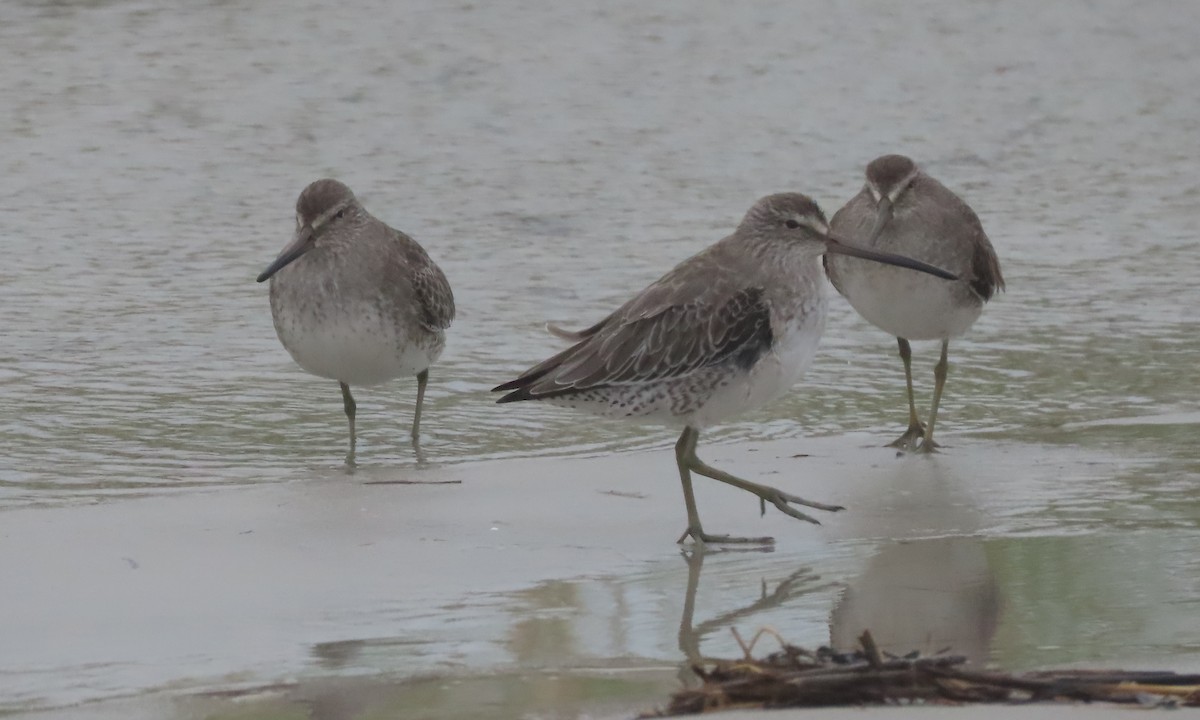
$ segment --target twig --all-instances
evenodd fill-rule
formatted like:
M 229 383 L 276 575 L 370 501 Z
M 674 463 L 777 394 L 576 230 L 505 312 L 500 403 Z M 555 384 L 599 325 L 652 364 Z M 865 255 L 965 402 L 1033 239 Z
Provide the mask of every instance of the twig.
M 1184 705 L 1200 705 L 1200 675 L 1181 675 L 1169 672 L 1061 670 L 1015 675 L 964 669 L 965 657 L 940 654 L 931 656 L 883 654 L 869 631 L 860 635 L 861 651 L 843 654 L 823 647 L 814 652 L 788 644 L 771 628 L 760 629 L 747 644 L 733 627 L 731 631 L 744 656 L 736 661 L 708 661 L 692 668 L 703 686 L 675 693 L 668 708 L 652 715 L 658 717 L 738 708 L 816 707 L 913 702 L 952 703 L 974 702 L 995 703 L 1022 703 L 1031 701 L 1098 701 L 1127 704 L 1153 702 Z M 756 661 L 751 654 L 761 636 L 772 635 L 783 649 Z
M 757 631 L 748 644 L 743 641 L 736 628 L 731 627 L 730 630 L 743 652 L 746 660 L 752 660 L 751 652 L 759 639 L 762 635 L 767 634 L 775 638 L 783 649 L 787 649 L 788 645 L 776 631 L 768 627 L 761 628 Z
M 883 662 L 878 648 L 869 630 L 864 630 L 859 639 L 867 658 L 872 668 L 878 670 L 882 668 Z

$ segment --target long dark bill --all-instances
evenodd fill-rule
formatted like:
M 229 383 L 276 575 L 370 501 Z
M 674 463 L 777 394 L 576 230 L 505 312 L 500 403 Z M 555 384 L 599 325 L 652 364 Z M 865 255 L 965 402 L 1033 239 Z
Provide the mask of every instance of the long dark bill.
M 868 236 L 868 239 L 865 244 L 872 245 L 892 217 L 893 211 L 893 206 L 891 200 L 886 196 L 882 196 L 878 202 L 875 222 Z
M 940 268 L 901 255 L 865 249 L 849 245 L 838 239 L 831 236 L 826 239 L 826 253 L 838 254 L 860 258 L 926 273 L 947 280 L 957 280 L 958 276 Z
M 313 230 L 311 226 L 305 225 L 297 231 L 293 240 L 283 250 L 280 254 L 257 278 L 256 282 L 263 282 L 311 249 L 312 245 Z

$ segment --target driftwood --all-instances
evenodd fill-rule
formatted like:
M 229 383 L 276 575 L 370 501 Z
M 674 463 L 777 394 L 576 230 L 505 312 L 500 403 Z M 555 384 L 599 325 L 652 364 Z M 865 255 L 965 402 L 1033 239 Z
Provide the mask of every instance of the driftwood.
M 900 657 L 880 652 L 868 631 L 859 638 L 863 649 L 845 654 L 823 647 L 813 651 L 790 645 L 769 630 L 763 630 L 747 644 L 733 632 L 744 652 L 743 659 L 707 661 L 692 668 L 702 685 L 675 692 L 667 708 L 640 716 L 644 718 L 676 716 L 732 709 L 879 705 L 1058 702 L 1101 702 L 1169 706 L 1200 706 L 1200 675 L 1182 675 L 1171 672 L 1103 670 L 1058 670 L 1013 674 L 965 669 L 966 658 L 946 653 L 923 657 L 915 653 Z M 765 633 L 776 637 L 783 649 L 758 660 L 750 656 L 755 642 Z

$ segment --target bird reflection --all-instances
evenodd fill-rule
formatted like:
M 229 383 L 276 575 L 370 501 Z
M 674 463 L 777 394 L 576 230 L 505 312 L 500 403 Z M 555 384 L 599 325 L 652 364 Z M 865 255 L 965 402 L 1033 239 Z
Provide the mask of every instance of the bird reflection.
M 707 658 L 701 653 L 700 644 L 705 637 L 722 628 L 731 627 L 737 622 L 761 612 L 779 607 L 800 596 L 823 591 L 833 587 L 834 583 L 822 583 L 820 576 L 807 566 L 799 568 L 777 583 L 774 589 L 769 592 L 767 581 L 763 579 L 758 599 L 743 606 L 698 623 L 694 621 L 695 602 L 705 555 L 711 553 L 753 551 L 721 550 L 707 550 L 701 545 L 695 545 L 681 553 L 688 565 L 688 577 L 678 637 L 679 647 L 688 662 L 680 671 L 680 680 L 689 685 L 696 679 L 690 668 L 712 658 Z
M 830 616 L 830 645 L 839 650 L 854 649 L 862 632 L 869 629 L 880 649 L 902 655 L 917 649 L 923 654 L 933 654 L 948 648 L 976 663 L 986 662 L 998 622 L 1001 605 L 994 572 L 981 540 L 969 537 L 950 537 L 901 542 L 886 546 L 869 561 L 860 575 L 849 583 Z
M 882 538 L 857 576 L 849 580 L 830 616 L 830 641 L 835 650 L 855 649 L 862 631 L 869 629 L 879 648 L 901 655 L 916 650 L 929 654 L 948 647 L 974 662 L 987 662 L 1002 608 L 1001 593 L 987 546 L 978 534 L 991 520 L 980 510 L 972 490 L 982 469 L 970 458 L 938 457 L 926 462 L 899 461 L 869 497 L 849 498 L 847 504 L 860 510 L 838 528 L 845 538 Z

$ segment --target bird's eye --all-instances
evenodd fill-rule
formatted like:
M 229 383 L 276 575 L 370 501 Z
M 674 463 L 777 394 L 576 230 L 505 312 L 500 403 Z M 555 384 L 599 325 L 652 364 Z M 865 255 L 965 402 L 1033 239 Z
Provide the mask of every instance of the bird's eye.
M 339 219 L 343 218 L 345 212 L 344 210 L 340 210 L 335 214 L 335 218 Z
M 800 223 L 793 219 L 789 219 L 785 222 L 785 226 L 790 229 L 795 229 L 800 227 Z

